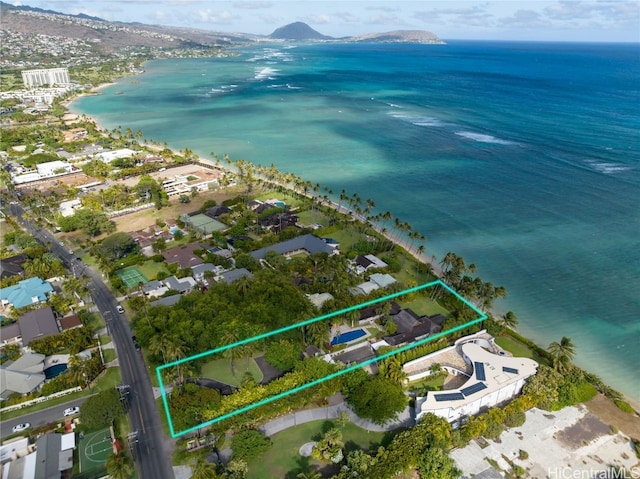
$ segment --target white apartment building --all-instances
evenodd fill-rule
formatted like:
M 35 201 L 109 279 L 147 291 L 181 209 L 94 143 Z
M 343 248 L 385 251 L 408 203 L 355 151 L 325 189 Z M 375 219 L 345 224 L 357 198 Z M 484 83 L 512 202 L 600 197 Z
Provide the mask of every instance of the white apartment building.
M 43 86 L 64 85 L 69 84 L 70 82 L 69 76 L 67 68 L 54 68 L 52 69 L 47 69 L 25 70 L 21 72 L 24 84 L 26 88 L 31 88 Z

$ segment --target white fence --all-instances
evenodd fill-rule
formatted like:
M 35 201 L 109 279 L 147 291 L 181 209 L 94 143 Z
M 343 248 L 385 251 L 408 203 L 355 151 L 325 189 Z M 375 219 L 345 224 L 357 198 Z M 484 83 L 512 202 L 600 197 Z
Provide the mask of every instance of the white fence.
M 4 413 L 20 409 L 36 404 L 40 403 L 75 392 L 81 391 L 83 389 L 78 386 L 77 387 L 58 392 L 45 397 L 41 397 L 3 408 L 0 409 L 0 413 Z

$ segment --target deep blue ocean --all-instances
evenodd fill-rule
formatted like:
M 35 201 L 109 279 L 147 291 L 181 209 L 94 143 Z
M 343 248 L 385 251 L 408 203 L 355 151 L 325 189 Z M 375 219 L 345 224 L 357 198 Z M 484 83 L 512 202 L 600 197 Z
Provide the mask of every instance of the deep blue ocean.
M 141 129 L 145 138 L 165 142 L 174 149 L 189 148 L 206 159 L 212 152 L 290 171 L 316 183 L 374 200 L 378 211 L 389 211 L 427 236 L 426 252 L 439 258 L 451 250 L 477 265 L 479 277 L 507 288 L 509 295 L 497 305 L 498 312 L 514 311 L 520 320 L 518 331 L 544 346 L 567 335 L 577 347 L 577 363 L 604 378 L 613 387 L 640 401 L 640 177 L 640 44 L 601 44 L 470 42 L 452 41 L 446 45 L 266 44 L 238 49 L 236 57 L 153 61 L 145 65 L 146 73 L 102 90 L 102 95 L 81 98 L 73 103 L 72 110 L 94 116 L 103 127 Z

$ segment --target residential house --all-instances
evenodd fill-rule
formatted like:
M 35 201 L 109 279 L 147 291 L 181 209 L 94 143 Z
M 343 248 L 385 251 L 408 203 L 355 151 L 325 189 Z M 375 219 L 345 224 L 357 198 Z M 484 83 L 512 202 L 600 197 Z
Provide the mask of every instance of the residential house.
M 21 281 L 15 285 L 0 289 L 0 304 L 4 307 L 8 307 L 12 306 L 17 309 L 42 302 L 47 301 L 47 295 L 53 291 L 52 285 L 38 277 L 33 277 Z
M 287 257 L 300 253 L 314 254 L 317 253 L 325 253 L 332 254 L 336 251 L 329 246 L 321 239 L 311 234 L 306 234 L 289 240 L 262 248 L 249 254 L 256 259 L 263 259 L 268 251 L 275 251 Z
M 21 316 L 18 320 L 22 338 L 22 342 L 24 346 L 28 346 L 31 341 L 58 334 L 60 331 L 51 307 L 47 307 L 32 311 Z
M 105 163 L 110 163 L 116 159 L 127 158 L 133 157 L 137 152 L 128 148 L 118 149 L 119 150 L 106 151 L 99 153 L 95 154 L 94 158 L 101 161 Z
M 397 333 L 383 338 L 390 346 L 397 346 L 401 344 L 410 343 L 441 331 L 443 323 L 445 319 L 443 315 L 436 315 L 432 318 L 428 316 L 419 316 L 412 310 L 408 308 L 400 310 L 397 314 L 391 315 L 391 319 L 397 325 Z
M 173 290 L 177 291 L 181 294 L 185 294 L 191 291 L 196 285 L 195 280 L 191 277 L 177 278 L 176 276 L 172 276 L 165 279 L 164 283 L 168 288 L 169 290 Z
M 24 273 L 23 264 L 30 258 L 25 254 L 19 254 L 6 258 L 0 259 L 0 279 L 4 279 L 9 277 L 14 276 L 20 275 Z
M 80 199 L 72 199 L 74 200 L 64 201 L 59 204 L 59 209 L 61 216 L 66 217 L 72 216 L 75 214 L 75 210 L 82 208 L 82 204 Z
M 369 254 L 364 256 L 358 255 L 354 260 L 352 264 L 352 269 L 358 274 L 362 274 L 366 271 L 371 268 L 385 268 L 389 265 L 374 255 Z
M 207 217 L 208 216 L 213 219 L 217 219 L 224 214 L 229 214 L 232 210 L 228 207 L 224 205 L 217 205 L 207 209 L 204 213 Z
M 72 315 L 61 318 L 58 320 L 60 328 L 60 331 L 64 331 L 77 328 L 83 327 L 83 323 L 77 315 Z
M 160 298 L 150 303 L 150 306 L 164 306 L 169 307 L 174 305 L 180 300 L 181 296 L 180 294 L 176 294 L 174 295 Z
M 20 342 L 22 338 L 19 325 L 16 321 L 15 323 L 0 327 L 0 345 L 12 344 Z
M 374 273 L 369 276 L 369 281 L 361 283 L 354 287 L 349 289 L 349 291 L 352 296 L 363 295 L 367 295 L 378 289 L 387 287 L 397 282 L 391 275 L 387 274 Z
M 219 282 L 221 281 L 230 284 L 239 279 L 243 277 L 247 277 L 252 278 L 253 274 L 245 268 L 241 268 L 229 271 L 226 271 L 214 279 Z
M 152 280 L 142 285 L 142 291 L 145 296 L 155 297 L 159 297 L 166 293 L 169 289 L 162 281 L 156 280 Z
M 36 165 L 37 172 L 40 178 L 50 177 L 61 174 L 68 173 L 72 172 L 73 168 L 71 164 L 66 161 L 57 160 L 49 162 L 41 163 Z
M 330 293 L 315 293 L 313 294 L 308 294 L 306 295 L 309 300 L 317 309 L 321 309 L 324 304 L 328 301 L 335 299 Z
M 461 353 L 464 362 L 471 369 L 471 373 L 460 371 L 460 373 L 468 377 L 467 381 L 456 389 L 428 392 L 426 396 L 416 398 L 416 420 L 420 420 L 425 414 L 432 413 L 451 422 L 455 422 L 465 417 L 472 416 L 511 399 L 520 393 L 527 379 L 537 372 L 538 363 L 531 359 L 497 354 L 482 345 L 488 341 L 479 342 L 475 339 L 461 338 L 453 348 Z M 439 357 L 453 352 L 448 348 L 405 364 L 403 368 L 425 368 L 425 359 L 445 364 Z
M 36 353 L 26 353 L 15 361 L 8 361 L 0 366 L 0 399 L 4 400 L 14 393 L 23 394 L 28 394 L 37 389 L 45 382 L 44 363 L 45 355 Z
M 201 282 L 205 279 L 205 272 L 211 272 L 214 276 L 216 273 L 216 268 L 213 264 L 207 263 L 202 263 L 204 264 L 194 266 L 192 269 L 192 276 L 196 281 Z
M 71 471 L 73 467 L 73 452 L 76 446 L 75 441 L 75 432 L 64 434 L 50 433 L 40 436 L 36 441 L 36 465 L 34 479 L 55 479 L 71 477 Z
M 186 245 L 175 247 L 165 251 L 162 254 L 168 264 L 172 264 L 177 263 L 181 269 L 191 268 L 204 262 L 202 259 L 194 253 L 194 250 L 203 250 L 206 248 L 200 243 L 197 242 Z

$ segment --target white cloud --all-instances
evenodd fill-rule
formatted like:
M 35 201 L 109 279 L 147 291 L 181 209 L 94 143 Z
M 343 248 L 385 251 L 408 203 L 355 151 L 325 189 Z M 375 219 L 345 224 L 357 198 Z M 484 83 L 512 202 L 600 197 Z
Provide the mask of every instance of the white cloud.
M 360 21 L 360 18 L 354 15 L 353 13 L 349 12 L 336 12 L 332 14 L 332 15 L 346 23 L 356 23 Z
M 331 15 L 315 14 L 314 15 L 310 15 L 306 17 L 307 23 L 318 25 L 324 25 L 333 24 Z
M 248 9 L 250 10 L 271 8 L 273 5 L 273 3 L 268 1 L 239 1 L 233 3 L 233 7 L 240 9 Z
M 381 14 L 370 18 L 365 22 L 368 24 L 373 24 L 380 25 L 378 24 L 389 25 L 393 25 L 404 26 L 408 24 L 404 20 L 394 14 Z
M 200 9 L 195 12 L 196 17 L 200 22 L 218 24 L 229 24 L 233 22 L 237 17 L 227 10 L 217 11 L 210 9 Z

